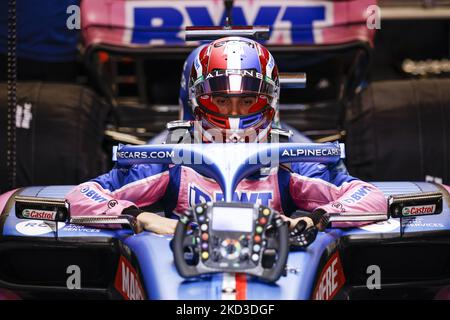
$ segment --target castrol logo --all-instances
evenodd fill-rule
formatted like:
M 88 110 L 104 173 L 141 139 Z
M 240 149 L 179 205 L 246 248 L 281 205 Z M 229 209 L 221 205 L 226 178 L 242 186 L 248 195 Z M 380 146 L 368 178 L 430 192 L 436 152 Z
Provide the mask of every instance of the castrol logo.
M 56 215 L 56 211 L 37 210 L 31 209 L 24 209 L 22 212 L 22 216 L 25 218 L 31 219 L 48 220 L 55 220 Z
M 435 213 L 436 205 L 423 205 L 421 206 L 412 206 L 404 207 L 402 211 L 402 214 L 405 216 L 421 215 L 428 214 L 433 214 Z

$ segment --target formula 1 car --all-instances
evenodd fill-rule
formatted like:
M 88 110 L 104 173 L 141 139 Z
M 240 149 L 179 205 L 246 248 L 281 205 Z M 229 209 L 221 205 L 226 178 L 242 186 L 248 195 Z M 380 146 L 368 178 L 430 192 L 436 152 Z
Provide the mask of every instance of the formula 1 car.
M 231 202 L 235 187 L 241 180 L 268 164 L 261 160 L 270 155 L 275 164 L 301 161 L 326 163 L 339 161 L 343 154 L 341 145 L 333 143 L 229 144 L 228 145 L 154 144 L 138 146 L 118 146 L 113 155 L 120 166 L 138 163 L 174 163 L 186 165 L 216 180 L 222 189 L 225 201 L 202 203 L 191 208 L 179 222 L 174 236 L 161 236 L 148 232 L 136 233 L 135 220 L 128 216 L 79 216 L 64 199 L 73 186 L 26 187 L 0 195 L 0 298 L 84 298 L 135 299 L 287 299 L 365 299 L 370 298 L 413 299 L 450 299 L 450 187 L 441 184 L 420 182 L 372 182 L 386 194 L 389 212 L 376 212 L 327 215 L 328 225 L 306 249 L 301 245 L 306 239 L 292 237 L 277 212 L 271 208 L 253 204 Z M 140 51 L 139 41 L 161 40 L 159 31 L 144 32 L 140 27 L 131 33 L 108 33 L 115 28 L 97 28 L 102 22 L 85 19 L 85 31 L 90 42 L 86 56 L 104 64 L 112 58 L 102 53 L 115 51 L 123 41 L 129 41 L 129 50 Z M 136 25 L 155 13 L 140 7 L 145 1 L 128 1 L 125 9 L 117 4 L 124 1 L 108 1 L 113 4 L 103 10 L 107 16 L 129 19 L 133 11 Z M 166 8 L 158 11 L 155 22 L 171 24 L 179 14 Z M 291 38 L 296 41 L 317 42 L 316 35 L 298 28 Z M 351 30 L 343 27 L 342 32 L 332 33 L 323 32 L 323 40 L 333 44 L 336 35 L 348 39 Z M 276 16 L 282 11 L 284 20 L 293 19 L 296 7 L 277 9 Z M 165 40 L 179 42 L 178 34 L 170 25 L 164 30 L 173 36 Z M 102 12 L 102 1 L 83 1 L 85 7 L 98 6 L 97 11 Z M 342 223 L 360 221 L 361 227 L 342 228 Z M 194 13 L 199 7 L 188 7 L 186 12 L 196 21 Z M 157 155 L 141 158 L 133 157 L 135 152 Z M 117 98 L 106 84 L 102 89 L 113 98 Z M 347 81 L 346 91 L 354 90 L 354 85 Z M 347 2 L 342 1 L 336 4 L 336 11 Z M 208 159 L 198 164 L 191 159 Z M 328 14 L 318 20 L 332 19 Z M 368 36 L 355 30 L 363 39 Z M 99 40 L 109 39 L 107 46 Z M 314 10 L 319 16 L 326 11 Z M 358 78 L 356 70 L 350 79 Z M 106 17 L 93 15 L 94 20 Z M 233 219 L 237 214 L 241 223 Z
M 225 201 L 204 203 L 194 206 L 178 223 L 175 236 L 159 236 L 150 232 L 134 233 L 134 220 L 127 216 L 79 216 L 70 211 L 70 205 L 63 199 L 72 186 L 30 187 L 12 191 L 1 196 L 0 287 L 11 291 L 23 298 L 55 298 L 82 297 L 138 299 L 287 299 L 448 298 L 449 274 L 450 187 L 422 182 L 374 182 L 385 194 L 389 202 L 389 211 L 358 214 L 329 214 L 329 227 L 308 247 L 296 249 L 280 216 L 270 208 L 254 204 L 230 202 L 235 187 L 239 181 L 264 166 L 262 159 L 268 155 L 278 163 L 303 161 L 324 163 L 338 161 L 341 156 L 341 147 L 335 143 L 313 144 L 283 143 L 279 144 L 199 144 L 119 146 L 114 155 L 120 165 L 140 163 L 180 163 L 215 178 L 224 192 Z M 332 224 L 358 220 L 367 224 L 357 228 L 335 228 Z M 133 157 L 137 153 L 157 156 L 153 157 Z M 191 159 L 209 160 L 200 163 Z

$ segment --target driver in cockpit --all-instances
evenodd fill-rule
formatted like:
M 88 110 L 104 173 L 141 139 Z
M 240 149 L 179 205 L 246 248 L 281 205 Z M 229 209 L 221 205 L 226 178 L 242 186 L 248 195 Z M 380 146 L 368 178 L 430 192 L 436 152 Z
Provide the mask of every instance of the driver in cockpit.
M 265 47 L 250 39 L 238 37 L 228 37 L 214 41 L 196 52 L 188 81 L 189 102 L 195 120 L 190 123 L 190 131 L 197 133 L 199 143 L 224 143 L 277 142 L 273 123 L 278 111 L 279 87 L 278 69 L 273 57 Z M 190 168 L 180 165 L 142 164 L 128 167 L 115 167 L 109 172 L 74 188 L 67 196 L 73 215 L 113 215 L 128 214 L 136 217 L 140 228 L 160 234 L 173 234 L 177 223 L 176 217 L 183 214 L 190 207 L 200 202 L 222 200 L 223 196 L 217 183 Z M 293 229 L 300 220 L 307 227 L 324 228 L 320 218 L 327 212 L 387 212 L 387 205 L 383 193 L 373 185 L 357 179 L 338 169 L 338 164 L 293 163 L 289 166 L 280 165 L 240 181 L 232 201 L 257 202 L 280 212 Z M 144 209 L 158 202 L 163 205 L 165 216 Z M 291 216 L 297 209 L 303 212 L 299 217 Z

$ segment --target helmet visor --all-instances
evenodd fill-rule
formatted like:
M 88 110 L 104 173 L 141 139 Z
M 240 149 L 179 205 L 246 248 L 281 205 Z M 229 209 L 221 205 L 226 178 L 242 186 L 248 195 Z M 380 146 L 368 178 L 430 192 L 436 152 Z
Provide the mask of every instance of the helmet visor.
M 207 75 L 204 79 L 202 78 L 197 80 L 193 87 L 195 96 L 198 97 L 202 95 L 209 95 L 221 93 L 224 94 L 262 94 L 273 98 L 277 92 L 275 82 L 270 79 L 263 79 L 263 75 L 253 70 L 228 70 L 215 70 Z
M 207 95 L 203 95 L 198 98 L 201 106 L 212 112 L 222 116 L 242 116 L 260 112 L 269 104 L 267 97 L 263 95 L 249 94 L 242 94 L 238 95 L 234 94 L 228 95 L 218 93 L 220 94 Z

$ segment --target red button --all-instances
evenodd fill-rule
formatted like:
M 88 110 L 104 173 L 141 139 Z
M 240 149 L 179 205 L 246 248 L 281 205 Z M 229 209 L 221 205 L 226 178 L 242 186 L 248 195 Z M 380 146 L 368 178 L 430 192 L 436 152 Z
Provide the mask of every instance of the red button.
M 254 242 L 259 243 L 261 241 L 261 237 L 257 235 L 254 237 Z
M 203 241 L 207 241 L 209 237 L 208 233 L 203 233 L 202 235 L 202 239 Z
M 260 224 L 263 225 L 267 223 L 267 219 L 263 217 L 259 219 Z

